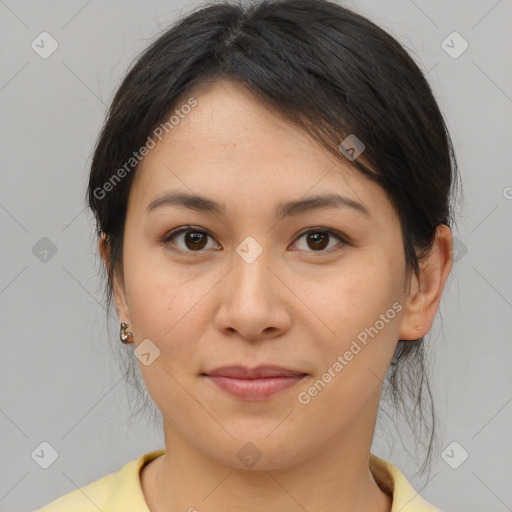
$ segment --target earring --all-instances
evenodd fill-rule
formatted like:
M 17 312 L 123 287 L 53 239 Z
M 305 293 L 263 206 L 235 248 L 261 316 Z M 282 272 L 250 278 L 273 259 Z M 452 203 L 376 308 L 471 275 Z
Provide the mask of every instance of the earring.
M 121 323 L 120 334 L 120 339 L 123 343 L 128 344 L 133 342 L 133 336 L 131 332 L 126 332 L 126 328 L 129 326 L 125 323 Z
M 419 330 L 421 327 L 422 326 L 416 326 L 416 330 Z

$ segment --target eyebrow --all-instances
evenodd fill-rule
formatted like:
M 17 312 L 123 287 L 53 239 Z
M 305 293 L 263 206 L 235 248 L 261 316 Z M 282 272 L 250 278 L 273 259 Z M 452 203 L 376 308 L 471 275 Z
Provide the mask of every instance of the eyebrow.
M 352 210 L 367 217 L 371 217 L 369 210 L 361 203 L 352 199 L 333 193 L 317 195 L 303 199 L 292 200 L 279 203 L 276 207 L 275 212 L 276 217 L 294 216 L 315 210 L 331 208 L 347 208 Z M 182 206 L 200 212 L 213 213 L 219 215 L 225 215 L 226 211 L 226 205 L 201 195 L 178 192 L 169 192 L 156 198 L 149 203 L 146 209 L 146 214 L 165 206 Z

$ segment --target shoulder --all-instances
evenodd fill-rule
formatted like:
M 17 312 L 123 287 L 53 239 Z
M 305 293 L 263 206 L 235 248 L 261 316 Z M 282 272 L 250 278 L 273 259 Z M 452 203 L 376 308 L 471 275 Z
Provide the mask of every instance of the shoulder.
M 127 463 L 119 470 L 61 496 L 33 512 L 91 512 L 122 512 L 128 512 L 128 509 L 143 512 L 149 511 L 143 496 L 139 476 L 141 468 L 152 459 L 162 454 L 165 450 L 161 449 L 143 454 L 138 458 Z
M 105 508 L 108 501 L 108 496 L 114 480 L 118 477 L 118 473 L 112 473 L 84 486 L 74 490 L 58 498 L 39 509 L 33 512 L 69 512 L 71 509 L 74 512 L 85 512 L 102 510 L 105 512 L 110 512 L 109 509 Z
M 412 486 L 404 475 L 394 464 L 375 455 L 370 452 L 370 469 L 379 486 L 393 496 L 393 499 L 391 512 L 441 512 L 441 510 L 424 500 Z

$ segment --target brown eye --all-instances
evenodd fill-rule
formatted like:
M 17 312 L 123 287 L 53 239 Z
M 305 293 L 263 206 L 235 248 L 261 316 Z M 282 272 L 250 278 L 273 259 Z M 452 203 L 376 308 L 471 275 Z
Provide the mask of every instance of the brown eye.
M 207 242 L 207 235 L 201 232 L 186 232 L 184 238 L 184 242 L 187 247 L 192 250 L 195 250 L 204 248 Z
M 162 242 L 166 245 L 170 245 L 170 249 L 182 252 L 200 252 L 208 245 L 208 238 L 212 237 L 206 232 L 202 230 L 185 227 L 186 228 L 181 228 L 170 233 Z M 173 241 L 177 239 L 177 242 Z
M 208 249 L 209 238 L 214 240 L 212 236 L 204 230 L 187 226 L 175 230 L 167 235 L 161 243 L 174 251 L 187 254 L 205 252 L 203 249 Z M 335 231 L 328 229 L 310 229 L 299 236 L 298 240 L 304 239 L 306 243 L 297 249 L 308 252 L 329 253 L 339 245 L 344 246 L 347 241 L 342 235 Z M 220 249 L 221 246 L 213 244 L 213 248 Z M 332 244 L 331 241 L 337 239 L 338 243 Z
M 300 250 L 305 250 L 311 252 L 331 252 L 332 246 L 328 250 L 324 250 L 329 246 L 330 241 L 334 238 L 341 242 L 345 242 L 344 238 L 335 231 L 326 229 L 316 229 L 314 230 L 310 230 L 302 234 L 299 238 L 299 240 L 304 238 L 306 242 L 306 248 L 302 247 L 299 247 Z M 341 244 L 334 244 L 334 246 Z
M 308 233 L 306 239 L 309 247 L 316 250 L 318 249 L 320 250 L 324 249 L 328 245 L 329 237 L 328 233 Z

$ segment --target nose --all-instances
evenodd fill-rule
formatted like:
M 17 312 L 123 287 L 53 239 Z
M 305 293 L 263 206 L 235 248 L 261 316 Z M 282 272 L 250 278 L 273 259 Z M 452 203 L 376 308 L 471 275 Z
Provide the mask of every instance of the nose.
M 219 284 L 219 296 L 220 304 L 216 315 L 215 322 L 217 329 L 225 335 L 232 336 L 237 335 L 247 340 L 252 341 L 277 337 L 283 335 L 290 327 L 291 322 L 290 309 L 290 292 L 283 282 L 283 278 L 276 269 L 271 268 L 272 264 L 268 255 L 271 251 L 264 251 L 253 261 L 247 260 L 237 254 L 233 257 L 233 268 Z

